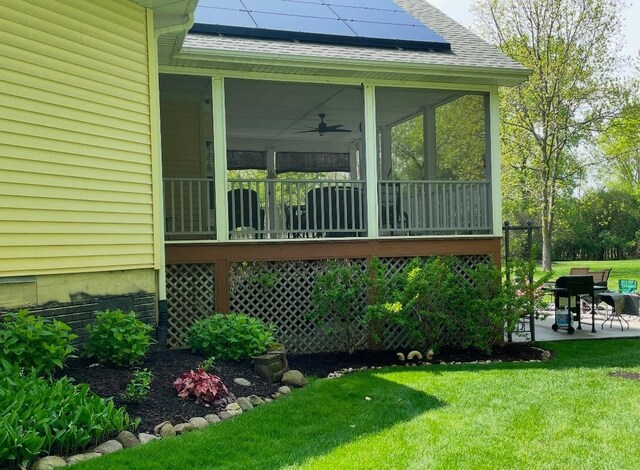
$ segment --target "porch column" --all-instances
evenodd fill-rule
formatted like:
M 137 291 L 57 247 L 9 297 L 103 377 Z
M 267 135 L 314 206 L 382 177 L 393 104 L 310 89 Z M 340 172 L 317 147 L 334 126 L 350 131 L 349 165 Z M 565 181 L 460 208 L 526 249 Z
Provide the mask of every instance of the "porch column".
M 276 152 L 275 148 L 271 147 L 266 149 L 267 167 L 267 179 L 269 180 L 267 184 L 267 215 L 266 228 L 269 233 L 282 224 L 276 222 L 275 215 L 276 217 L 276 197 L 275 184 L 274 180 L 277 178 L 275 165 L 276 157 Z
M 351 180 L 358 180 L 360 172 L 358 166 L 358 144 L 352 144 L 349 148 L 350 173 Z
M 502 216 L 500 164 L 499 112 L 498 89 L 496 86 L 485 98 L 485 122 L 486 156 L 485 154 L 487 180 L 490 182 L 490 186 L 488 202 L 489 212 L 489 223 L 493 228 L 493 235 L 502 236 Z
M 423 179 L 427 181 L 434 180 L 436 179 L 436 155 L 437 151 L 436 142 L 436 108 L 433 106 L 429 106 L 424 109 L 423 116 L 423 144 L 424 148 Z
M 391 179 L 392 165 L 392 126 L 386 126 L 382 128 L 381 137 L 381 173 L 380 178 L 383 180 L 387 180 Z
M 228 241 L 229 237 L 228 224 L 227 183 L 227 168 L 226 119 L 224 86 L 224 79 L 219 77 L 212 77 L 212 84 L 213 127 L 214 143 L 214 177 L 215 197 L 216 239 L 219 241 Z
M 364 85 L 365 137 L 365 154 L 363 159 L 361 154 L 361 160 L 366 161 L 365 170 L 368 235 L 369 238 L 378 238 L 379 234 L 378 213 L 378 202 L 377 198 L 378 188 L 377 161 L 377 138 L 376 115 L 376 101 L 375 86 L 371 85 Z

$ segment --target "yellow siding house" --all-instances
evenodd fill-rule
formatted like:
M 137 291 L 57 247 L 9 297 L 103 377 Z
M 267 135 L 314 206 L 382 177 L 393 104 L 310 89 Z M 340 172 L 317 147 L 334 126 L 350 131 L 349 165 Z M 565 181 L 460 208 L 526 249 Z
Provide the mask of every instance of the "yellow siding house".
M 114 307 L 134 309 L 149 321 L 155 321 L 163 254 L 159 207 L 159 158 L 157 77 L 153 2 L 135 2 L 127 0 L 0 0 L 0 311 L 26 307 L 36 312 L 60 316 L 80 330 L 96 309 Z M 165 28 L 180 25 L 190 2 L 172 2 L 171 11 L 159 11 Z

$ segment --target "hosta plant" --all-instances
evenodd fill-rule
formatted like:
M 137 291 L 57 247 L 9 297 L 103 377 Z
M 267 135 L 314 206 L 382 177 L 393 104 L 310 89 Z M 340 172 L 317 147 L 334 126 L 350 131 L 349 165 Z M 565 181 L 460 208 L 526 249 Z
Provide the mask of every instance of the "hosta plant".
M 193 351 L 215 357 L 221 360 L 229 359 L 234 360 L 239 360 L 262 354 L 274 341 L 274 327 L 266 324 L 258 319 L 245 314 L 237 313 L 223 314 L 217 313 L 207 318 L 195 322 L 188 331 L 187 338 L 189 345 Z
M 190 397 L 194 397 L 197 402 L 211 402 L 228 396 L 228 391 L 221 378 L 213 374 L 209 374 L 202 369 L 199 369 L 195 371 L 191 370 L 182 374 L 174 383 L 176 389 L 180 398 L 183 399 Z
M 134 312 L 126 313 L 120 310 L 108 311 L 96 313 L 96 324 L 88 325 L 86 329 L 89 335 L 89 339 L 84 352 L 86 356 L 95 358 L 101 362 L 114 364 L 118 366 L 131 366 L 141 363 L 153 339 L 149 336 L 154 327 L 138 320 Z
M 3 316 L 0 322 L 0 359 L 4 359 L 10 363 L 26 369 L 33 369 L 41 375 L 49 375 L 56 368 L 62 368 L 65 360 L 75 351 L 72 341 L 78 337 L 71 332 L 71 328 L 63 322 L 29 314 L 27 310 L 23 309 L 16 313 L 10 313 Z

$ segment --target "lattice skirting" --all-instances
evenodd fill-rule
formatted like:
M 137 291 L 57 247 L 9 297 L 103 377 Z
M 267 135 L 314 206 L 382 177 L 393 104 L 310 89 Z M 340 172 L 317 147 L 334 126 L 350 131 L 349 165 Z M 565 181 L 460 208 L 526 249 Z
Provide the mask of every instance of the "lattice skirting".
M 308 260 L 301 261 L 229 263 L 229 311 L 246 313 L 276 326 L 278 339 L 284 343 L 288 351 L 293 353 L 330 352 L 344 350 L 341 338 L 331 335 L 306 318 L 311 308 L 311 296 L 316 277 L 328 269 L 329 260 Z M 169 321 L 168 342 L 171 347 L 186 347 L 185 335 L 190 324 L 213 313 L 215 308 L 215 293 L 214 265 L 168 265 L 167 274 L 167 295 L 169 307 Z M 420 347 L 399 325 L 386 324 L 381 326 L 380 335 L 383 348 L 396 350 Z M 456 270 L 462 277 L 468 277 L 467 273 L 475 264 L 491 262 L 489 256 L 459 256 Z M 388 265 L 387 275 L 391 276 L 402 270 L 413 258 L 387 258 L 382 260 Z M 363 258 L 348 261 L 365 271 L 367 263 Z M 366 303 L 366 293 L 362 292 L 362 308 Z M 455 344 L 455 338 L 449 338 L 449 342 Z
M 213 264 L 186 264 L 182 265 L 167 265 L 167 286 L 168 322 L 167 342 L 170 347 L 177 348 L 187 347 L 186 334 L 190 326 L 196 321 L 212 314 L 215 310 L 215 270 Z

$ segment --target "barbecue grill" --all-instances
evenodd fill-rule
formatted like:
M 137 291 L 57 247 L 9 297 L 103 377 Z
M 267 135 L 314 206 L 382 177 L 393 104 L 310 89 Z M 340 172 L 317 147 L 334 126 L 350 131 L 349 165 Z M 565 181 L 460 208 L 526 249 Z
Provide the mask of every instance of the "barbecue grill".
M 582 329 L 581 308 L 581 296 L 589 296 L 591 300 L 591 320 L 592 332 L 596 333 L 595 326 L 594 283 L 592 275 L 575 275 L 573 276 L 563 276 L 558 278 L 552 291 L 555 299 L 556 321 L 552 326 L 553 330 L 565 329 L 568 334 L 573 334 L 575 330 L 573 326 L 574 321 L 578 322 L 577 329 Z M 568 319 L 566 316 L 565 310 L 568 314 Z

